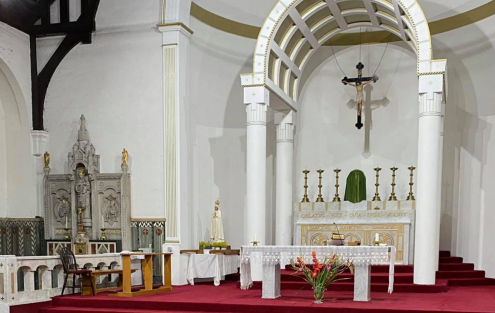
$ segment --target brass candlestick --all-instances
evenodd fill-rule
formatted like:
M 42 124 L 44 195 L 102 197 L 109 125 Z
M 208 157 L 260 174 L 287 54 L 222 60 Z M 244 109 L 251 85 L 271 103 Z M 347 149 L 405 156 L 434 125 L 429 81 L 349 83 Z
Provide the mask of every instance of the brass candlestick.
M 106 229 L 104 228 L 102 228 L 101 231 L 102 232 L 100 238 L 100 240 L 107 240 L 106 233 Z
M 308 170 L 304 170 L 303 172 L 305 175 L 305 179 L 304 177 L 305 183 L 304 187 L 305 191 L 304 196 L 301 202 L 305 203 L 310 202 L 310 201 L 308 197 L 307 191 L 308 187 L 307 182 L 308 176 L 307 176 L 310 171 Z
M 319 173 L 319 184 L 318 186 L 319 190 L 319 194 L 317 199 L 316 202 L 324 202 L 324 200 L 322 196 L 322 173 L 325 171 L 321 169 L 316 171 Z
M 65 230 L 65 234 L 64 238 L 65 240 L 69 240 L 71 239 L 70 234 L 70 229 L 68 228 L 63 229 Z
M 397 198 L 395 192 L 395 187 L 396 185 L 395 180 L 396 174 L 395 174 L 398 169 L 398 168 L 394 166 L 395 167 L 391 168 L 392 172 L 392 185 L 391 183 L 392 189 L 391 196 L 389 197 L 389 201 L 397 201 Z
M 378 167 L 374 169 L 376 172 L 376 182 L 375 184 L 376 188 L 375 197 L 374 195 L 373 201 L 381 201 L 381 199 L 379 195 L 379 173 L 382 169 Z
M 410 181 L 409 185 L 410 187 L 410 191 L 408 196 L 406 200 L 410 201 L 414 201 L 415 199 L 414 195 L 413 194 L 413 188 L 414 182 L 413 176 L 414 171 L 416 168 L 412 166 L 407 169 L 409 169 L 411 173 L 410 174 Z
M 254 244 L 252 245 L 254 246 L 258 246 L 259 242 L 260 241 L 256 241 L 256 240 L 250 243 Z
M 339 192 L 338 190 L 339 186 L 340 186 L 338 182 L 339 177 L 339 173 L 342 171 L 339 169 L 335 169 L 334 171 L 336 174 L 336 182 L 335 186 L 336 188 L 336 192 L 335 196 L 333 200 L 333 202 L 341 202 L 341 200 L 339 196 Z

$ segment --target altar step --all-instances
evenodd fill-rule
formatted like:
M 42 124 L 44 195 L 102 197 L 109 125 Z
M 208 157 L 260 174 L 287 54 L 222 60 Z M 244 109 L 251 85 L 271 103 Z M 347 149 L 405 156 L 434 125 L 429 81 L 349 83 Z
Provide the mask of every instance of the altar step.
M 448 291 L 448 282 L 445 280 L 440 280 L 434 285 L 422 286 L 424 285 L 415 285 L 411 283 L 394 283 L 394 292 L 407 293 L 440 293 Z M 311 290 L 311 286 L 309 286 L 307 282 L 301 280 L 299 281 L 281 281 L 281 290 Z M 330 291 L 354 291 L 354 283 L 351 281 L 339 281 L 332 284 L 326 289 Z M 388 281 L 385 283 L 381 283 L 371 282 L 371 292 L 388 292 Z M 262 289 L 262 282 L 253 282 L 253 289 Z

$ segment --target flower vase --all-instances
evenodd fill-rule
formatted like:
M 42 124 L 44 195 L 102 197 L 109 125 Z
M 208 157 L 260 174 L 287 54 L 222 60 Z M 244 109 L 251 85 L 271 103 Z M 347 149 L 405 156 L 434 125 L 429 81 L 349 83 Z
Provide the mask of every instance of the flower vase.
M 323 303 L 322 301 L 326 288 L 322 286 L 315 286 L 317 287 L 313 287 L 314 293 L 315 302 L 313 303 L 319 304 Z

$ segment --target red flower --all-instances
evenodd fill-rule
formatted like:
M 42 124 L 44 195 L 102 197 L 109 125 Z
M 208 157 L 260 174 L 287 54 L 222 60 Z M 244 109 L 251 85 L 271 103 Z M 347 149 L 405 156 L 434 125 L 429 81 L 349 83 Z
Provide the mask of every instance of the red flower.
M 334 254 L 331 259 L 333 261 L 336 257 L 336 255 Z
M 315 271 L 312 276 L 314 278 L 316 278 L 317 274 Z
M 315 257 L 316 257 L 316 252 L 314 251 L 312 251 L 312 256 Z
M 302 263 L 302 261 L 300 257 L 297 257 L 297 261 L 298 263 Z

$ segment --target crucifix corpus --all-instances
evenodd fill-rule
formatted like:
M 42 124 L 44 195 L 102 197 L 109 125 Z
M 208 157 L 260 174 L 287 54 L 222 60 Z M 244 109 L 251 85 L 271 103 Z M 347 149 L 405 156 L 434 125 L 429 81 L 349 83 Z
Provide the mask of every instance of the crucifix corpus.
M 356 98 L 357 106 L 357 123 L 354 125 L 359 129 L 363 128 L 362 119 L 362 106 L 364 99 L 364 92 L 363 94 L 364 87 L 372 82 L 375 83 L 378 81 L 379 77 L 375 74 L 371 77 L 362 77 L 362 70 L 364 69 L 364 65 L 360 62 L 359 62 L 356 67 L 358 71 L 358 78 L 350 78 L 344 77 L 342 81 L 343 85 L 348 85 L 356 87 L 357 93 L 357 100 Z

